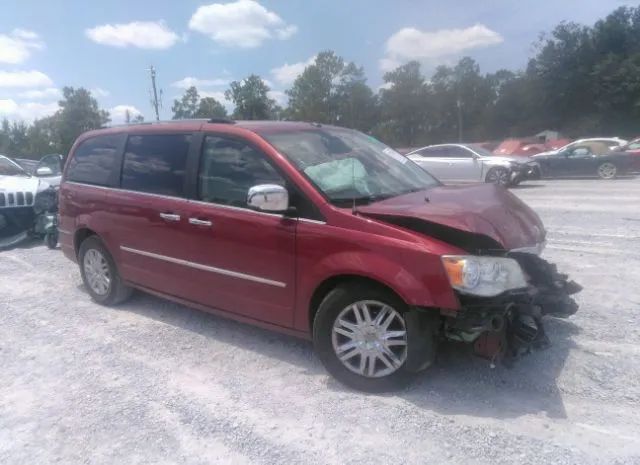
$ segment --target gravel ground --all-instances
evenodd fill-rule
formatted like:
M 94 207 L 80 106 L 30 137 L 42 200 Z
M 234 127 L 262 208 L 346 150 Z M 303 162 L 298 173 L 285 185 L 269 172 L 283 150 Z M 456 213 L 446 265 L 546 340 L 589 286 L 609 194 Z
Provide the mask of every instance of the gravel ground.
M 92 304 L 82 287 L 78 269 L 58 252 L 39 245 L 0 253 L 0 464 L 80 463 L 103 464 L 227 463 L 308 464 L 324 463 L 571 464 L 640 464 L 640 179 L 611 181 L 581 180 L 528 183 L 514 191 L 539 212 L 549 230 L 549 245 L 544 255 L 586 287 L 577 298 L 582 308 L 569 320 L 547 320 L 552 348 L 528 356 L 513 368 L 492 368 L 460 346 L 445 345 L 437 366 L 424 374 L 416 385 L 392 395 L 368 395 L 348 390 L 327 376 L 308 343 L 226 320 L 140 293 L 116 310 Z

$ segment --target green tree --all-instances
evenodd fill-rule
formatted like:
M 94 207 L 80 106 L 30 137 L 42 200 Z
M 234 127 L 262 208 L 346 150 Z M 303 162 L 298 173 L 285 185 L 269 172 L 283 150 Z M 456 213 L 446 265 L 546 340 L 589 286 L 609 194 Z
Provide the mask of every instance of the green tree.
M 258 75 L 252 74 L 243 80 L 231 82 L 229 90 L 225 91 L 226 98 L 234 103 L 235 107 L 233 117 L 237 119 L 252 120 L 273 119 L 275 111 L 275 101 L 267 96 L 270 89 Z
M 172 119 L 188 119 L 195 118 L 199 108 L 200 96 L 195 86 L 190 86 L 185 92 L 181 98 L 174 100 L 172 108 L 173 115 Z
M 377 98 L 371 89 L 366 83 L 366 78 L 362 67 L 358 67 L 352 62 L 344 67 L 341 73 L 338 81 L 332 94 L 333 108 L 330 112 L 335 114 L 336 123 L 342 126 L 356 129 L 367 132 L 375 125 L 378 116 L 377 111 Z
M 313 64 L 307 66 L 301 75 L 296 78 L 291 89 L 286 92 L 289 97 L 289 115 L 292 119 L 324 123 L 335 123 L 337 118 L 335 103 L 335 82 L 339 79 L 344 67 L 344 60 L 332 51 L 324 51 L 318 54 Z
M 414 60 L 387 73 L 383 77 L 386 86 L 380 90 L 381 113 L 381 122 L 375 129 L 376 135 L 390 144 L 402 146 L 413 146 L 419 141 L 424 141 L 425 133 L 428 129 L 427 125 L 429 112 L 429 89 L 421 72 L 419 63 Z
M 227 118 L 227 111 L 225 107 L 213 97 L 203 97 L 199 102 L 198 107 L 196 111 L 194 116 L 197 118 Z
M 59 125 L 59 115 L 53 115 L 51 116 L 35 120 L 32 125 L 28 128 L 27 134 L 28 144 L 28 151 L 32 158 L 40 158 L 42 155 L 50 153 L 59 153 L 63 152 L 59 145 L 59 140 L 57 132 Z
M 109 114 L 107 111 L 99 109 L 96 99 L 92 97 L 90 92 L 84 88 L 63 87 L 63 100 L 59 101 L 60 110 L 56 114 L 57 119 L 56 130 L 56 137 L 61 153 L 66 154 L 78 136 L 84 132 L 102 127 L 110 121 Z

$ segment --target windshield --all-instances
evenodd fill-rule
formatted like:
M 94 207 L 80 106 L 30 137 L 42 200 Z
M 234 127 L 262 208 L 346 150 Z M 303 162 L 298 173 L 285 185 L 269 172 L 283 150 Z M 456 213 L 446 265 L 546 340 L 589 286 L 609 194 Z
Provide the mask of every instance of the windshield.
M 416 164 L 375 139 L 355 131 L 332 128 L 319 128 L 314 130 L 283 132 L 263 135 L 273 146 L 290 160 L 301 172 L 307 176 L 332 203 L 343 206 L 349 205 L 354 201 L 358 203 L 367 203 L 425 189 L 439 185 L 438 181 Z
M 0 156 L 0 175 L 14 176 L 21 175 L 25 176 L 29 176 L 27 172 L 21 167 L 16 163 L 4 156 Z

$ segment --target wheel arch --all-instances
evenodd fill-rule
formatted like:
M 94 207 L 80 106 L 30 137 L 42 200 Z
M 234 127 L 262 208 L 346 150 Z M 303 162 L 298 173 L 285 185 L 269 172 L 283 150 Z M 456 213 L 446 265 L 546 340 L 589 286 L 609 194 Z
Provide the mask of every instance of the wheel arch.
M 334 289 L 339 286 L 347 283 L 356 284 L 361 284 L 375 286 L 394 294 L 400 299 L 406 302 L 402 295 L 388 285 L 376 279 L 367 276 L 350 273 L 348 274 L 339 274 L 327 278 L 316 287 L 310 299 L 308 307 L 308 331 L 312 333 L 315 316 L 323 299 Z
M 97 233 L 91 229 L 87 227 L 83 227 L 75 231 L 74 237 L 74 242 L 73 242 L 75 254 L 77 258 L 80 248 L 80 246 L 84 240 L 91 236 L 96 235 L 97 237 Z

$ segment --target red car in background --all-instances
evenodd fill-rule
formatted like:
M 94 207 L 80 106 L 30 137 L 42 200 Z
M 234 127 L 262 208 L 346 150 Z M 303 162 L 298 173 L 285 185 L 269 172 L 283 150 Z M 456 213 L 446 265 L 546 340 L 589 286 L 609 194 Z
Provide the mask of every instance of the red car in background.
M 506 139 L 496 147 L 493 151 L 494 154 L 500 156 L 520 156 L 527 157 L 550 150 L 554 150 L 563 146 L 571 141 L 568 139 L 559 139 L 543 142 L 530 138 L 525 138 L 521 139 Z

